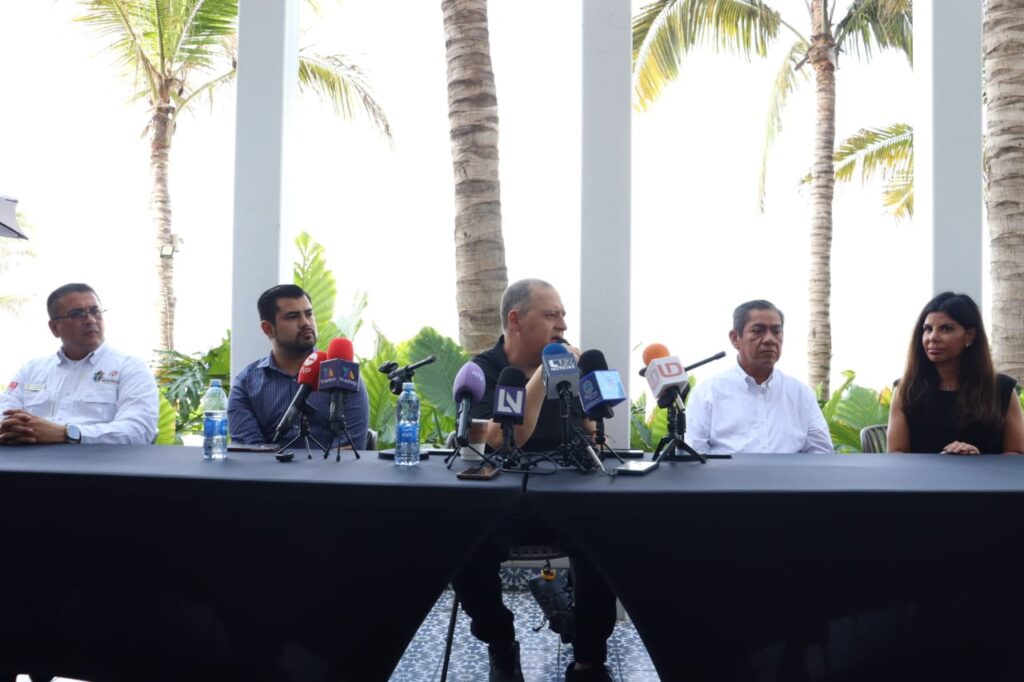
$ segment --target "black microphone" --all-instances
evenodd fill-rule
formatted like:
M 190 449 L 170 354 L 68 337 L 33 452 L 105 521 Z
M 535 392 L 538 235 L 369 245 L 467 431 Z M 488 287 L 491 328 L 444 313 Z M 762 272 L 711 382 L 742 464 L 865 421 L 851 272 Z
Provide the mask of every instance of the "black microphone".
M 515 447 L 514 438 L 514 425 L 523 423 L 525 409 L 526 393 L 525 387 L 527 382 L 525 374 L 521 369 L 509 366 L 504 368 L 500 374 L 495 389 L 492 413 L 492 420 L 502 425 L 503 441 L 503 448 L 506 452 Z
M 318 386 L 320 364 L 327 355 L 325 351 L 315 351 L 309 355 L 300 369 L 297 379 L 299 386 L 298 390 L 276 428 L 272 441 L 276 443 L 290 430 L 296 418 L 307 408 L 306 403 L 309 396 Z

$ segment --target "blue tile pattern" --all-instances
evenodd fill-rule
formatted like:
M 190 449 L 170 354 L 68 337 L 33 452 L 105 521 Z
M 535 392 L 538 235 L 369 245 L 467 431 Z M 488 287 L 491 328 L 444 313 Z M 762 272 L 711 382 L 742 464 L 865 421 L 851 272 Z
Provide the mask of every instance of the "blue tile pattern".
M 521 649 L 521 664 L 526 682 L 556 682 L 564 679 L 564 671 L 572 657 L 572 646 L 562 644 L 558 635 L 548 629 L 543 614 L 526 587 L 526 581 L 537 573 L 536 569 L 522 568 L 503 568 L 501 572 L 505 603 L 516 615 L 516 630 Z M 444 645 L 454 593 L 447 589 L 426 618 L 390 678 L 392 682 L 427 682 L 440 679 Z M 656 682 L 659 678 L 645 649 L 631 622 L 618 622 L 609 643 L 608 665 L 616 682 Z M 456 626 L 448 676 L 452 682 L 479 682 L 488 678 L 487 646 L 475 639 L 470 632 L 468 618 L 460 611 Z M 532 628 L 543 625 L 538 632 Z

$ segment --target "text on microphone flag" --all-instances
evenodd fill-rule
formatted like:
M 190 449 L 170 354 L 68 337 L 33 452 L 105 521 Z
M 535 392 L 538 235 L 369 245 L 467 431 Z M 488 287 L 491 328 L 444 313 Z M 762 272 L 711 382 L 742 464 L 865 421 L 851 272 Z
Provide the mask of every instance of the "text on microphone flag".
M 497 386 L 495 394 L 495 401 L 493 407 L 493 413 L 497 415 L 518 417 L 524 415 L 525 401 L 525 391 L 522 387 L 506 386 Z

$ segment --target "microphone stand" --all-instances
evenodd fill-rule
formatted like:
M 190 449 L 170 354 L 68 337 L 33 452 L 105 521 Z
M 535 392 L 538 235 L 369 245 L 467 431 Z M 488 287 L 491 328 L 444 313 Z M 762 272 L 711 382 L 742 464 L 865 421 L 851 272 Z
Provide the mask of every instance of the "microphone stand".
M 606 454 L 614 456 L 620 463 L 624 463 L 624 461 L 614 448 L 610 447 L 607 443 L 604 426 L 604 417 L 594 418 L 596 428 L 593 440 L 597 448 L 598 455 L 602 457 Z
M 457 443 L 456 447 L 445 459 L 446 467 L 450 469 L 452 464 L 456 458 L 460 456 L 463 448 L 467 448 L 478 456 L 488 465 L 495 468 L 500 468 L 500 465 L 495 463 L 492 458 L 496 453 L 489 455 L 479 451 L 470 444 L 465 444 Z
M 307 459 L 312 459 L 311 447 L 310 446 L 311 442 L 317 446 L 320 450 L 328 450 L 310 431 L 308 415 L 316 414 L 316 410 L 309 405 L 303 404 L 300 409 L 300 428 L 299 433 L 286 444 L 279 449 L 276 454 L 281 454 L 299 440 L 303 439 L 307 453 Z
M 339 397 L 337 390 L 331 397 L 332 404 L 339 399 L 341 403 L 337 409 L 331 410 L 335 417 L 331 422 L 331 443 L 333 444 L 338 438 L 341 433 L 344 433 L 346 439 L 351 447 L 356 459 L 361 459 L 360 454 L 347 430 L 346 420 L 344 414 L 344 392 Z M 341 445 L 339 441 L 336 447 L 336 462 L 340 462 Z M 324 449 L 324 459 L 328 458 L 330 449 L 330 445 Z

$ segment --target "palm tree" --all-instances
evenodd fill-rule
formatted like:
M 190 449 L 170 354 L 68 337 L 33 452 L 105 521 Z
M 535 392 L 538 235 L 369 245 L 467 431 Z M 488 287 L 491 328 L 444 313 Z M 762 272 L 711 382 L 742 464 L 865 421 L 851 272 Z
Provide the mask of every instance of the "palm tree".
M 914 178 L 913 127 L 906 123 L 896 123 L 882 128 L 864 128 L 840 142 L 833 156 L 836 182 L 846 182 L 853 179 L 859 166 L 861 180 L 866 182 L 879 173 L 883 180 L 883 202 L 896 219 L 912 218 L 914 205 Z
M 986 148 L 985 198 L 988 219 L 991 257 L 992 303 L 992 336 L 995 358 L 1000 370 L 1020 379 L 1024 379 L 1024 316 L 1020 303 L 1024 289 L 1024 190 L 1024 91 L 1024 52 L 1020 49 L 1024 41 L 1024 0 L 986 0 L 983 6 L 983 53 L 985 78 Z
M 156 235 L 153 255 L 159 280 L 158 310 L 160 315 L 159 344 L 162 349 L 173 350 L 175 304 L 172 257 L 175 238 L 172 232 L 171 202 L 168 187 L 171 142 L 182 114 L 198 101 L 212 97 L 217 89 L 233 81 L 236 71 L 234 52 L 238 11 L 238 0 L 80 0 L 85 12 L 77 20 L 90 24 L 111 40 L 110 47 L 132 79 L 135 88 L 134 99 L 145 99 L 149 105 L 149 119 L 143 133 L 149 138 L 152 185 L 150 202 Z M 390 128 L 382 110 L 374 100 L 360 71 L 339 55 L 321 57 L 300 53 L 300 87 L 314 92 L 329 101 L 337 112 L 348 118 L 359 103 L 375 125 L 390 139 Z
M 642 8 L 633 21 L 633 65 L 636 105 L 641 111 L 652 104 L 667 83 L 675 78 L 686 53 L 701 45 L 750 58 L 751 53 L 766 58 L 769 46 L 784 36 L 792 41 L 777 75 L 770 99 L 759 197 L 763 197 L 765 161 L 768 150 L 780 130 L 781 115 L 788 97 L 799 84 L 797 76 L 804 65 L 810 64 L 815 76 L 816 127 L 811 168 L 811 254 L 808 356 L 810 385 L 821 386 L 822 396 L 828 398 L 831 354 L 830 299 L 831 270 L 832 210 L 835 177 L 834 168 L 836 70 L 840 54 L 851 51 L 869 58 L 874 49 L 899 49 L 912 58 L 912 25 L 911 0 L 853 0 L 835 23 L 837 4 L 828 0 L 807 0 L 809 33 L 799 31 L 762 0 L 658 0 Z
M 450 134 L 455 186 L 456 299 L 459 312 L 459 340 L 463 348 L 472 353 L 484 350 L 492 344 L 500 329 L 498 311 L 502 294 L 508 285 L 501 222 L 500 189 L 498 166 L 498 124 L 496 91 L 490 55 L 486 0 L 442 0 L 446 44 Z

